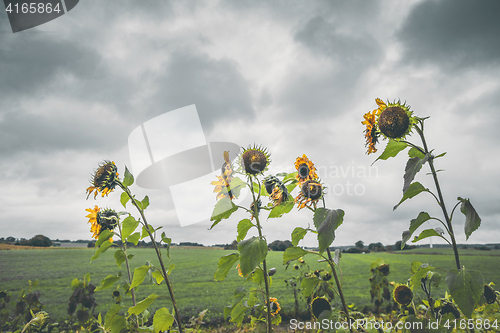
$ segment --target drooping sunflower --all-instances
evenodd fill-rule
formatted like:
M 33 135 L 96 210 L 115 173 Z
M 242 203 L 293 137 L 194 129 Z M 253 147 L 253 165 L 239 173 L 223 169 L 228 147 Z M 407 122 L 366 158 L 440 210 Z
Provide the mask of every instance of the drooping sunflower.
M 269 195 L 271 200 L 273 203 L 273 208 L 288 200 L 289 194 L 287 189 L 283 182 L 274 176 L 268 176 L 264 181 L 264 186 L 266 190 Z
M 294 204 L 298 203 L 299 210 L 306 207 L 306 206 L 310 207 L 312 206 L 316 207 L 317 202 L 320 200 L 323 194 L 323 186 L 319 181 L 315 180 L 308 180 L 302 183 L 301 190 L 299 194 L 295 199 Z
M 117 168 L 114 162 L 105 161 L 100 164 L 98 168 L 94 173 L 90 182 L 91 182 L 92 186 L 88 187 L 86 191 L 88 195 L 87 194 L 87 199 L 95 190 L 94 199 L 100 191 L 103 197 L 113 191 L 118 184 L 119 179 L 118 176 Z
M 376 115 L 379 110 L 377 109 L 367 113 L 364 116 L 365 121 L 362 121 L 362 124 L 366 125 L 365 133 L 365 137 L 366 141 L 365 145 L 368 149 L 366 154 L 370 154 L 375 152 L 378 150 L 374 147 L 378 142 L 379 133 L 376 124 Z
M 248 175 L 256 175 L 261 174 L 266 171 L 268 166 L 270 162 L 270 155 L 266 148 L 260 146 L 258 147 L 254 145 L 253 147 L 249 146 L 248 148 L 243 150 L 239 157 L 239 161 L 242 172 Z
M 102 209 L 96 205 L 93 209 L 91 208 L 85 210 L 90 213 L 85 217 L 89 218 L 88 224 L 89 222 L 91 225 L 91 231 L 93 234 L 93 238 L 98 239 L 102 231 L 107 230 L 113 230 L 117 225 L 119 221 L 118 214 L 114 210 L 110 209 Z M 112 238 L 109 239 L 112 241 Z
M 277 302 L 277 298 L 270 297 L 269 301 L 271 313 L 271 315 L 276 316 L 274 315 L 278 314 L 281 309 L 280 304 Z
M 298 173 L 296 177 L 300 184 L 308 180 L 314 180 L 318 178 L 318 177 L 316 173 L 316 169 L 312 161 L 309 160 L 305 154 L 304 153 L 302 157 L 297 157 L 295 164 L 295 167 Z
M 393 291 L 393 298 L 395 302 L 402 306 L 407 306 L 412 301 L 413 297 L 413 293 L 411 289 L 405 284 L 396 284 L 396 285 Z
M 216 176 L 218 181 L 212 181 L 211 184 L 216 186 L 212 192 L 217 193 L 216 200 L 223 199 L 221 198 L 227 197 L 231 200 L 233 200 L 234 196 L 230 188 L 230 183 L 233 178 L 233 170 L 232 165 L 229 159 L 229 152 L 225 150 L 224 154 L 224 158 L 225 162 L 223 164 L 221 168 L 221 176 Z
M 483 293 L 486 300 L 487 304 L 494 304 L 497 299 L 497 294 L 495 290 L 489 285 L 485 284 Z
M 330 303 L 326 298 L 322 297 L 315 297 L 311 303 L 311 308 L 314 318 L 317 320 L 323 311 L 331 311 L 331 307 Z

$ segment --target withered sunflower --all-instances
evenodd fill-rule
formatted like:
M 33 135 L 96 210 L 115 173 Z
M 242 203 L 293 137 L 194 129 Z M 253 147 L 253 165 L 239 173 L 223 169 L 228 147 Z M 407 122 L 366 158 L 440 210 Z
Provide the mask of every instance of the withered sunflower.
M 317 202 L 320 200 L 323 194 L 323 187 L 321 183 L 316 180 L 309 180 L 302 183 L 301 190 L 299 194 L 295 199 L 294 204 L 298 203 L 299 210 L 306 207 L 306 206 L 310 207 L 312 206 L 316 207 Z
M 398 140 L 404 139 L 408 135 L 409 135 L 413 127 L 417 122 L 417 118 L 413 116 L 413 111 L 410 110 L 410 106 L 400 102 L 400 101 L 389 103 L 379 103 L 380 99 L 376 102 L 379 106 L 377 123 L 379 131 L 387 138 L 390 138 Z
M 258 147 L 254 145 L 253 147 L 249 146 L 248 148 L 243 150 L 239 157 L 239 161 L 242 171 L 248 175 L 254 175 L 261 174 L 266 171 L 268 166 L 270 162 L 270 155 L 266 148 Z
M 118 177 L 117 168 L 114 162 L 104 161 L 98 168 L 93 175 L 91 182 L 92 186 L 88 187 L 86 191 L 88 195 L 87 194 L 87 199 L 95 190 L 94 199 L 97 195 L 100 191 L 103 197 L 113 191 L 118 184 L 119 179 Z
M 281 309 L 280 305 L 277 301 L 277 298 L 275 298 L 271 297 L 269 300 L 270 305 L 271 315 L 275 315 L 278 314 Z
M 273 208 L 288 200 L 289 194 L 287 189 L 283 182 L 274 176 L 268 176 L 264 181 L 264 186 L 266 190 L 269 195 L 271 200 L 273 203 Z
M 214 191 L 212 192 L 217 193 L 216 200 L 218 200 L 227 197 L 231 200 L 235 198 L 230 188 L 230 183 L 233 178 L 233 169 L 231 163 L 229 159 L 229 152 L 225 150 L 224 155 L 224 159 L 225 161 L 221 168 L 221 176 L 216 176 L 218 181 L 212 181 L 210 185 L 215 185 Z
M 364 121 L 361 123 L 367 126 L 364 132 L 366 141 L 365 145 L 368 149 L 366 154 L 370 154 L 375 152 L 378 150 L 374 147 L 378 142 L 379 133 L 376 124 L 376 115 L 379 110 L 377 109 L 367 113 L 364 116 Z
M 315 319 L 318 319 L 322 312 L 325 311 L 331 311 L 331 307 L 330 303 L 326 298 L 322 297 L 315 297 L 311 303 L 311 308 L 313 315 Z
M 489 285 L 484 284 L 484 296 L 486 300 L 487 304 L 494 304 L 497 298 L 497 294 L 493 288 Z
M 116 226 L 119 220 L 118 214 L 114 210 L 110 209 L 101 209 L 96 205 L 93 209 L 91 208 L 85 210 L 91 213 L 86 216 L 90 220 L 87 222 L 91 224 L 91 231 L 93 234 L 93 238 L 98 239 L 102 231 L 107 230 L 113 230 Z M 112 241 L 112 237 L 108 240 Z
M 316 169 L 312 161 L 309 160 L 305 154 L 304 153 L 302 157 L 297 157 L 295 164 L 295 167 L 298 173 L 296 177 L 300 184 L 308 180 L 313 180 L 318 178 L 318 177 L 316 173 Z
M 403 284 L 397 284 L 393 291 L 393 298 L 395 302 L 402 306 L 407 306 L 412 301 L 413 297 L 413 293 L 412 291 L 407 285 Z

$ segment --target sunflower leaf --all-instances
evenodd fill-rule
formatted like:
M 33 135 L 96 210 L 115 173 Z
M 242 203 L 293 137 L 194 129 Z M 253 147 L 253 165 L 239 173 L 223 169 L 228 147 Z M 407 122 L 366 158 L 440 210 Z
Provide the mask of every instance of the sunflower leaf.
M 210 230 L 219 223 L 222 219 L 226 219 L 230 217 L 232 213 L 236 211 L 239 208 L 228 198 L 226 197 L 221 199 L 216 203 L 210 221 L 215 221 L 212 225 L 209 230 Z
M 416 157 L 410 158 L 407 163 L 405 169 L 405 173 L 403 177 L 404 179 L 403 193 L 405 193 L 418 172 L 420 171 L 422 167 L 427 161 L 429 157 L 428 155 L 425 155 L 424 158 Z
M 412 243 L 415 243 L 423 239 L 434 236 L 440 237 L 446 241 L 448 242 L 448 240 L 443 236 L 444 232 L 441 228 L 437 227 L 439 228 L 429 229 L 424 230 L 419 234 L 418 238 L 416 235 Z
M 408 156 L 411 158 L 417 157 L 423 159 L 425 156 L 425 154 L 420 151 L 422 150 L 420 150 L 415 147 L 412 147 L 408 152 Z
M 343 223 L 344 211 L 340 209 L 334 210 L 323 208 L 317 208 L 314 214 L 313 221 L 318 233 L 319 249 L 319 253 L 322 254 L 332 243 L 335 238 L 335 230 Z
M 421 264 L 415 272 L 410 278 L 410 288 L 411 290 L 415 290 L 415 288 L 419 288 L 421 284 L 421 280 L 427 276 L 428 272 L 429 272 L 435 269 L 434 267 L 430 266 L 427 264 Z
M 114 257 L 116 261 L 117 266 L 120 268 L 121 268 L 121 266 L 126 259 L 125 253 L 121 250 L 123 249 L 117 249 L 119 250 L 115 251 Z
M 401 249 L 403 249 L 407 242 L 411 237 L 412 235 L 417 229 L 419 227 L 425 222 L 432 218 L 425 212 L 420 212 L 420 213 L 416 219 L 412 219 L 410 222 L 410 227 L 408 231 L 403 232 L 401 245 Z
M 129 172 L 128 168 L 125 165 L 125 173 L 124 178 L 122 182 L 122 183 L 126 188 L 134 183 L 134 179 L 133 175 Z
M 237 253 L 234 253 L 221 257 L 218 264 L 217 269 L 214 275 L 214 280 L 217 281 L 223 281 L 226 277 L 229 271 L 233 266 L 239 259 L 239 254 Z
M 241 180 L 240 178 L 236 177 L 232 179 L 230 183 L 230 189 L 233 195 L 237 198 L 238 198 L 242 189 L 246 187 L 246 183 Z M 225 188 L 223 189 L 227 191 L 227 188 Z
M 109 275 L 107 277 L 102 280 L 101 279 L 100 285 L 94 290 L 96 291 L 100 291 L 110 287 L 117 281 L 121 278 L 119 277 L 121 276 Z
M 296 227 L 293 231 L 291 235 L 292 240 L 292 244 L 293 246 L 297 246 L 301 239 L 302 240 L 304 238 L 307 233 L 308 230 L 301 227 Z
M 150 268 L 150 266 L 148 265 L 144 265 L 134 269 L 133 277 L 132 282 L 129 288 L 131 289 L 141 284 L 144 280 L 147 273 Z
M 246 276 L 256 268 L 260 263 L 264 261 L 267 255 L 268 248 L 266 240 L 262 238 L 258 237 L 253 237 L 246 240 L 242 241 L 238 243 L 238 250 L 240 254 L 240 267 L 243 275 Z
M 109 247 L 113 245 L 109 240 L 105 240 L 97 250 L 94 255 L 91 259 L 91 261 L 95 260 L 101 255 L 99 254 L 106 252 Z
M 238 223 L 237 230 L 238 230 L 237 241 L 238 242 L 242 241 L 246 236 L 248 231 L 254 224 L 248 219 L 243 219 Z
M 99 234 L 99 237 L 95 244 L 95 246 L 96 248 L 100 246 L 101 246 L 101 244 L 110 238 L 113 234 L 114 233 L 110 230 L 107 229 L 103 231 Z
M 389 139 L 389 141 L 384 151 L 372 164 L 372 165 L 378 160 L 387 160 L 388 158 L 397 156 L 398 153 L 406 148 L 407 148 L 408 144 L 404 142 L 398 141 L 391 139 Z
M 144 211 L 149 205 L 149 197 L 146 195 L 142 201 L 141 204 Z
M 130 199 L 129 195 L 125 192 L 123 192 L 120 197 L 120 201 L 121 203 L 124 207 L 125 209 L 127 203 Z
M 166 237 L 166 236 L 165 232 L 162 232 L 161 237 L 162 241 L 167 245 L 167 256 L 170 260 L 170 252 L 171 242 L 171 238 Z
M 122 241 L 128 238 L 136 229 L 139 223 L 133 216 L 130 216 L 123 220 L 122 225 L 122 236 L 121 234 Z
M 165 332 L 169 330 L 172 325 L 174 321 L 174 318 L 167 308 L 164 307 L 159 309 L 155 312 L 153 319 L 153 325 L 154 333 Z
M 446 276 L 446 282 L 451 296 L 462 312 L 467 318 L 471 318 L 472 312 L 478 304 L 483 293 L 484 279 L 480 272 L 471 270 L 466 270 L 464 266 L 461 270 L 453 269 L 449 270 Z
M 292 247 L 288 247 L 285 251 L 283 255 L 283 264 L 285 265 L 289 263 L 291 261 L 298 259 L 303 256 L 309 253 L 309 252 L 299 247 L 293 246 Z
M 318 277 L 315 276 L 307 278 L 303 278 L 301 282 L 301 286 L 304 297 L 309 297 L 313 292 L 319 283 L 320 281 Z
M 422 192 L 424 191 L 429 192 L 429 190 L 428 189 L 423 187 L 423 185 L 418 182 L 413 182 L 408 188 L 406 192 L 405 191 L 403 197 L 401 200 L 397 205 L 393 207 L 393 210 L 396 210 L 405 200 L 410 199 Z
M 137 246 L 140 239 L 140 232 L 136 232 L 127 238 L 127 242 L 133 243 L 136 247 Z
M 461 203 L 460 211 L 466 216 L 465 226 L 464 228 L 466 236 L 466 241 L 474 231 L 478 229 L 481 223 L 481 219 L 472 205 L 469 199 L 464 199 L 460 197 L 457 198 Z
M 134 306 L 129 308 L 128 310 L 129 316 L 133 315 L 133 314 L 137 315 L 141 313 L 149 307 L 153 302 L 159 296 L 155 294 L 152 294 Z
M 294 205 L 294 201 L 290 199 L 288 201 L 284 202 L 277 206 L 272 209 L 269 214 L 268 218 L 279 218 L 288 213 L 292 210 Z

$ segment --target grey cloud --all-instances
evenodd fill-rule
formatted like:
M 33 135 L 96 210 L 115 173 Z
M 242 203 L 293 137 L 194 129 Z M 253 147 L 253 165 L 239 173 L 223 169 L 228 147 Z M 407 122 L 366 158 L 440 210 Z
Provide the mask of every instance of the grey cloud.
M 500 23 L 498 16 L 500 9 L 500 2 L 484 0 L 471 1 L 465 0 L 444 0 L 442 1 L 425 1 L 415 6 L 404 23 L 401 29 L 396 35 L 405 48 L 405 55 L 402 61 L 417 64 L 432 64 L 452 69 L 467 68 L 481 66 L 496 65 L 500 63 L 500 45 L 499 41 Z
M 202 54 L 185 50 L 174 52 L 166 66 L 164 73 L 157 79 L 158 93 L 152 98 L 161 110 L 173 110 L 187 105 L 196 104 L 202 125 L 205 131 L 209 131 L 215 123 L 226 120 L 235 119 L 251 119 L 255 116 L 252 97 L 249 90 L 249 84 L 242 75 L 237 65 L 229 59 L 216 60 Z

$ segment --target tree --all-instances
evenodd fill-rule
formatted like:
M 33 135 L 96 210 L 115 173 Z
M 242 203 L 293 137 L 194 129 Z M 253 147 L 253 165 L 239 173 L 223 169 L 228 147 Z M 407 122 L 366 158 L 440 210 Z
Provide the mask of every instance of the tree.
M 52 241 L 47 237 L 43 235 L 40 234 L 35 236 L 29 240 L 25 240 L 21 242 L 21 245 L 26 245 L 40 247 L 48 247 L 52 246 Z
M 287 248 L 292 246 L 292 243 L 288 240 L 283 241 L 277 240 L 276 240 L 269 244 L 269 248 L 274 251 L 285 251 Z
M 361 249 L 365 248 L 364 247 L 364 242 L 360 240 L 355 243 L 356 248 Z
M 368 247 L 369 250 L 372 251 L 379 252 L 381 251 L 385 251 L 385 249 L 382 243 L 378 242 L 376 243 L 370 243 Z

